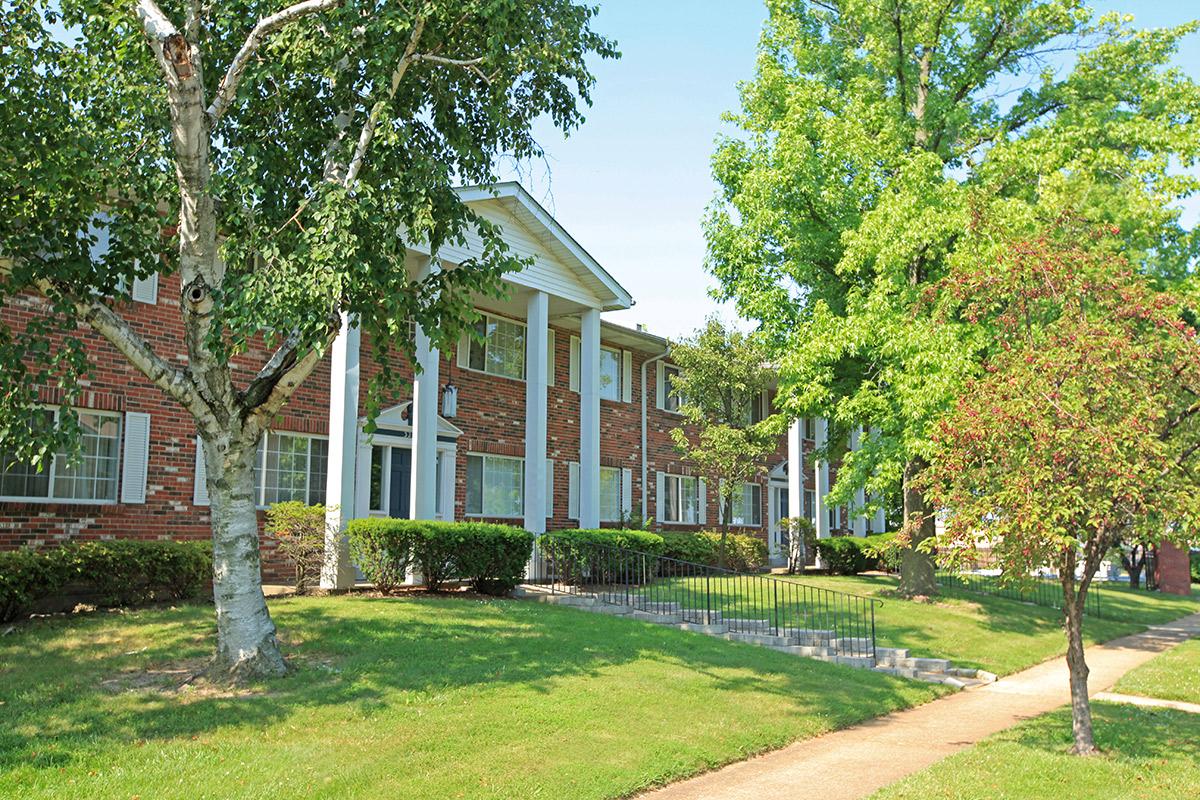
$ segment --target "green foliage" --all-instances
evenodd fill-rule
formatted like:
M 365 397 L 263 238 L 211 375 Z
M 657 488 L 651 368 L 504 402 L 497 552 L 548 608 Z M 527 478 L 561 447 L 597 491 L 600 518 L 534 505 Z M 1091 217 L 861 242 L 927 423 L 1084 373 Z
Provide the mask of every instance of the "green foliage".
M 867 552 L 865 539 L 849 536 L 817 540 L 817 551 L 829 571 L 835 575 L 855 575 L 874 568 L 876 562 Z
M 616 548 L 710 566 L 724 565 L 736 571 L 751 571 L 759 569 L 767 563 L 768 554 L 765 541 L 750 535 L 732 534 L 727 536 L 725 558 L 721 559 L 721 546 L 722 536 L 720 532 L 692 532 L 666 531 L 658 533 L 636 530 L 606 529 L 588 530 L 561 530 L 548 533 L 539 538 L 539 545 L 545 551 L 578 559 L 594 558 L 597 551 L 596 546 L 603 548 Z
M 904 547 L 903 540 L 895 531 L 870 535 L 861 540 L 864 552 L 870 558 L 875 560 L 879 567 L 893 571 L 900 569 L 902 553 Z
M 789 531 L 787 559 L 787 569 L 789 574 L 794 574 L 803 571 L 806 565 L 816 553 L 817 533 L 814 522 L 806 517 L 792 517 L 779 520 L 780 525 Z
M 57 560 L 48 557 L 46 552 L 22 550 L 0 552 L 0 623 L 7 623 L 23 617 L 37 600 L 57 593 L 63 584 L 63 572 L 59 567 Z
M 769 554 L 767 544 L 764 540 L 756 536 L 743 534 L 724 534 L 718 531 L 707 531 L 695 535 L 709 542 L 714 555 L 706 563 L 713 566 L 723 566 L 734 571 L 743 572 L 757 571 L 766 566 Z M 721 555 L 722 546 L 724 546 L 725 554 Z
M 37 551 L 22 550 L 0 553 L 0 622 L 21 618 L 38 601 L 56 597 L 69 586 L 85 594 L 95 593 L 98 606 L 131 606 L 153 601 L 191 599 L 208 593 L 212 576 L 212 550 L 208 542 L 105 540 L 90 541 Z
M 726 326 L 714 315 L 690 337 L 671 345 L 671 360 L 681 368 L 671 387 L 680 402 L 679 410 L 686 424 L 672 430 L 671 435 L 676 448 L 717 490 L 722 522 L 726 520 L 732 499 L 742 491 L 743 484 L 754 480 L 762 470 L 762 460 L 777 447 L 780 421 L 769 416 L 755 423 L 753 406 L 774 380 L 766 351 L 757 337 Z
M 410 567 L 420 573 L 427 587 L 434 592 L 449 580 L 468 580 L 476 591 L 491 594 L 506 594 L 520 582 L 530 555 L 533 536 L 517 527 L 481 522 L 455 522 L 370 518 L 349 521 L 348 528 L 351 556 L 366 577 L 381 591 L 390 591 L 402 584 Z
M 1190 565 L 1191 581 L 1194 583 L 1200 583 L 1200 550 L 1190 550 Z
M 283 556 L 293 565 L 295 577 L 294 586 L 298 594 L 304 594 L 318 582 L 324 559 L 326 534 L 328 527 L 326 520 L 326 509 L 324 505 L 310 505 L 297 501 L 274 503 L 267 509 L 264 534 L 276 542 L 276 552 Z
M 1192 167 L 1200 153 L 1200 127 L 1179 122 L 1200 116 L 1200 88 L 1169 62 L 1196 25 L 1135 32 L 1118 14 L 1098 17 L 1074 0 L 1001 0 L 989 3 L 929 0 L 892 4 L 854 0 L 769 3 L 753 79 L 741 86 L 741 110 L 728 117 L 741 131 L 719 140 L 712 166 L 719 189 L 705 220 L 709 269 L 719 282 L 718 299 L 730 301 L 761 330 L 780 369 L 779 407 L 790 417 L 830 417 L 835 448 L 857 424 L 874 429 L 840 469 L 831 502 L 847 502 L 860 485 L 876 498 L 895 491 L 906 465 L 932 453 L 932 427 L 978 370 L 987 339 L 968 326 L 939 324 L 920 311 L 923 296 L 958 262 L 986 263 L 996 246 L 993 233 L 972 224 L 982 215 L 1012 233 L 1029 231 L 1071 208 L 1092 222 L 1114 224 L 1135 268 L 1169 281 L 1189 274 L 1200 240 L 1181 225 L 1181 208 L 1200 182 Z M 1046 70 L 1043 51 L 1064 46 L 1076 48 L 1064 70 Z M 1023 85 L 1011 104 L 995 99 Z

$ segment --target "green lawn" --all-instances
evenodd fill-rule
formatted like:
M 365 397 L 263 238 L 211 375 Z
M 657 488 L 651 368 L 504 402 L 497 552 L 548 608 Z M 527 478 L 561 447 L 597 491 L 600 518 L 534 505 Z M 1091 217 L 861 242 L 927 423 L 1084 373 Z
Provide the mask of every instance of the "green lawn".
M 1200 703 L 1200 639 L 1186 642 L 1160 655 L 1127 674 L 1117 683 L 1113 691 L 1122 693 L 1194 703 Z
M 1097 742 L 1104 754 L 1086 759 L 1070 755 L 1071 735 L 1070 708 L 1065 708 L 1022 723 L 884 789 L 872 796 L 872 800 L 1058 800 L 1069 797 L 1075 800 L 1129 800 L 1195 797 L 1200 783 L 1200 715 L 1096 702 L 1092 704 Z
M 209 651 L 214 622 L 209 606 L 107 613 L 28 623 L 0 639 L 0 798 L 283 798 L 287 797 L 612 798 L 938 696 L 945 689 L 641 623 L 530 602 L 441 598 L 377 599 L 352 597 L 274 600 L 271 605 L 297 670 L 294 675 L 240 696 L 187 688 L 173 695 L 152 687 L 132 688 L 136 675 L 182 658 L 202 659 Z
M 878 645 L 908 648 L 917 656 L 948 658 L 958 666 L 984 669 L 1002 676 L 1065 653 L 1066 643 L 1058 610 L 1007 599 L 947 589 L 932 603 L 912 602 L 888 595 L 897 585 L 896 578 L 880 576 L 835 577 L 812 575 L 790 579 L 811 586 L 883 600 L 874 610 Z M 1101 642 L 1144 629 L 1146 625 L 1166 622 L 1200 610 L 1200 596 L 1184 597 L 1107 586 L 1102 589 L 1104 618 L 1086 618 L 1085 631 L 1089 643 Z M 730 616 L 755 616 L 756 610 L 771 608 L 769 600 L 755 601 L 756 594 L 761 594 L 763 581 L 752 579 L 724 579 L 718 587 Z M 667 589 L 656 596 L 681 598 L 687 606 L 689 597 L 704 598 L 702 593 L 673 592 Z M 686 586 L 688 581 L 674 581 L 673 585 Z

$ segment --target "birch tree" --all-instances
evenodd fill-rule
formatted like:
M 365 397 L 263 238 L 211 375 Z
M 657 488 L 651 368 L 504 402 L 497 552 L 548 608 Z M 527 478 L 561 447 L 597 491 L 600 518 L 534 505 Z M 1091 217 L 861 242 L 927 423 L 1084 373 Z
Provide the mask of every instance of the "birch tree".
M 1188 280 L 1199 242 L 1180 222 L 1179 200 L 1197 191 L 1195 167 L 1200 148 L 1200 90 L 1168 61 L 1196 26 L 1140 31 L 1118 13 L 1098 17 L 1076 0 L 771 0 L 753 79 L 741 87 L 741 111 L 728 118 L 742 130 L 719 141 L 713 164 L 719 191 L 706 219 L 710 269 L 719 281 L 718 297 L 735 301 L 739 313 L 759 323 L 780 365 L 781 405 L 791 417 L 828 417 L 839 431 L 861 426 L 871 433 L 841 467 L 829 502 L 844 502 L 861 486 L 876 498 L 903 490 L 905 517 L 922 523 L 909 529 L 918 542 L 934 534 L 932 509 L 917 483 L 932 453 L 931 427 L 979 368 L 980 345 L 970 329 L 936 325 L 915 311 L 956 259 L 976 259 L 995 246 L 988 234 L 971 226 L 980 214 L 1013 231 L 1033 232 L 1038 221 L 1069 207 L 1093 223 L 1117 225 L 1123 249 L 1137 269 L 1166 282 Z M 933 562 L 919 547 L 904 552 L 901 590 L 910 594 L 935 593 Z
M 382 369 L 367 388 L 372 415 L 384 394 L 408 391 L 393 366 L 398 356 L 414 357 L 409 322 L 419 323 L 437 347 L 449 348 L 471 320 L 471 293 L 498 293 L 500 275 L 525 264 L 507 251 L 497 229 L 471 213 L 456 197 L 455 183 L 491 183 L 497 158 L 530 159 L 541 155 L 530 125 L 544 115 L 565 131 L 579 125 L 594 82 L 586 59 L 616 56 L 613 44 L 591 30 L 595 9 L 563 0 L 500 3 L 483 0 L 321 0 L 203 3 L 198 0 L 103 2 L 19 0 L 0 9 L 0 131 L 0 254 L 4 259 L 0 297 L 5 304 L 36 294 L 38 314 L 26 323 L 0 327 L 0 434 L 35 462 L 74 440 L 74 407 L 88 375 L 88 336 L 97 333 L 194 419 L 204 450 L 212 519 L 217 640 L 212 670 L 236 677 L 279 674 L 287 670 L 262 593 L 252 465 L 258 439 L 323 358 L 346 320 L 358 325 Z M 159 343 L 143 336 L 128 307 L 126 286 L 155 272 L 179 275 L 184 342 Z M 408 245 L 462 242 L 470 230 L 482 240 L 481 254 L 457 267 L 411 281 L 404 265 Z M 57 427 L 36 426 L 39 388 L 60 387 L 64 412 Z M 256 364 L 251 345 L 270 354 Z

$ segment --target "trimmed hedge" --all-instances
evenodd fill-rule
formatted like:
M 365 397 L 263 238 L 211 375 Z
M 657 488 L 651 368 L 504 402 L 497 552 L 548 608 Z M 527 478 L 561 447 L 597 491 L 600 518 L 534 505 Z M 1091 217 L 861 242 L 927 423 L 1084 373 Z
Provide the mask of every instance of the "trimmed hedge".
M 640 530 L 610 529 L 596 529 L 592 530 L 568 529 L 548 533 L 539 539 L 539 546 L 548 551 L 564 557 L 572 547 L 580 554 L 582 546 L 592 544 L 620 548 L 679 560 L 715 566 L 719 563 L 720 532 L 684 532 L 666 531 L 659 533 Z M 755 571 L 767 563 L 768 554 L 766 542 L 756 537 L 742 534 L 728 534 L 726 567 L 736 571 Z
M 833 575 L 854 575 L 868 570 L 874 567 L 875 563 L 864 550 L 865 539 L 848 536 L 817 540 L 817 549 L 823 563 Z
M 141 541 L 137 540 L 103 540 L 85 542 L 39 551 L 22 550 L 0 553 L 0 622 L 22 618 L 39 601 L 55 597 L 69 587 L 87 595 L 96 594 L 96 604 L 103 607 L 136 605 L 152 601 L 190 599 L 211 591 L 212 551 L 210 542 Z
M 476 591 L 499 595 L 511 591 L 523 578 L 533 543 L 533 534 L 512 526 L 480 522 L 452 522 L 379 518 L 351 520 L 347 526 L 352 558 L 367 579 L 382 591 L 390 591 L 402 584 L 410 567 L 420 572 L 427 587 L 435 591 L 450 580 L 468 580 Z

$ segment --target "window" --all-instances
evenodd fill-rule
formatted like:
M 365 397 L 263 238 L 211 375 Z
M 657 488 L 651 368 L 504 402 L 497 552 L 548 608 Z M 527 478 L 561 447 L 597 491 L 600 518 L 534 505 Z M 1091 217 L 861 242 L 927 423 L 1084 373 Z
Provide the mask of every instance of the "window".
M 679 368 L 671 365 L 664 365 L 662 372 L 664 381 L 663 392 L 663 408 L 668 411 L 675 412 L 679 411 L 681 400 L 674 387 L 676 378 L 680 372 Z
M 260 505 L 269 505 L 279 502 L 294 501 L 303 502 L 310 505 L 323 503 L 325 499 L 328 455 L 326 439 L 285 433 L 269 432 L 260 446 L 259 475 Z
M 815 492 L 807 489 L 804 493 L 804 517 L 810 521 L 815 527 L 816 521 L 816 503 Z
M 743 397 L 738 410 L 738 423 L 744 426 L 755 424 L 763 420 L 763 393 L 757 392 Z
M 816 428 L 816 420 L 812 418 L 804 418 L 803 438 L 807 440 L 815 440 L 816 436 L 815 430 Z
M 670 523 L 693 524 L 698 523 L 700 498 L 698 488 L 698 480 L 694 477 L 671 475 L 663 475 L 665 494 L 665 508 L 662 521 Z
M 65 451 L 60 451 L 44 462 L 40 473 L 34 465 L 18 460 L 12 452 L 0 445 L 0 496 L 12 500 L 41 499 L 92 502 L 116 502 L 117 494 L 121 422 L 120 415 L 78 410 L 77 415 L 81 434 L 79 461 L 70 464 Z M 53 425 L 57 419 L 57 410 L 45 409 L 45 425 Z
M 732 516 L 729 523 L 736 526 L 761 527 L 761 485 L 753 483 L 743 483 L 741 492 L 734 495 L 732 499 Z
M 828 508 L 828 523 L 830 531 L 836 530 L 841 528 L 841 515 L 842 507 L 838 506 Z
M 470 339 L 468 364 L 469 368 L 500 376 L 519 379 L 525 379 L 525 326 L 519 323 L 488 315 L 475 324 L 475 333 L 484 340 L 479 342 L 474 338 Z
M 466 514 L 494 517 L 523 517 L 523 492 L 524 466 L 523 459 L 489 455 L 467 455 Z
M 611 522 L 620 521 L 622 517 L 622 502 L 621 491 L 622 477 L 620 468 L 600 466 L 600 496 L 599 517 L 601 521 Z
M 601 399 L 619 401 L 622 397 L 621 377 L 622 371 L 622 351 L 604 347 L 600 347 L 599 391 Z

